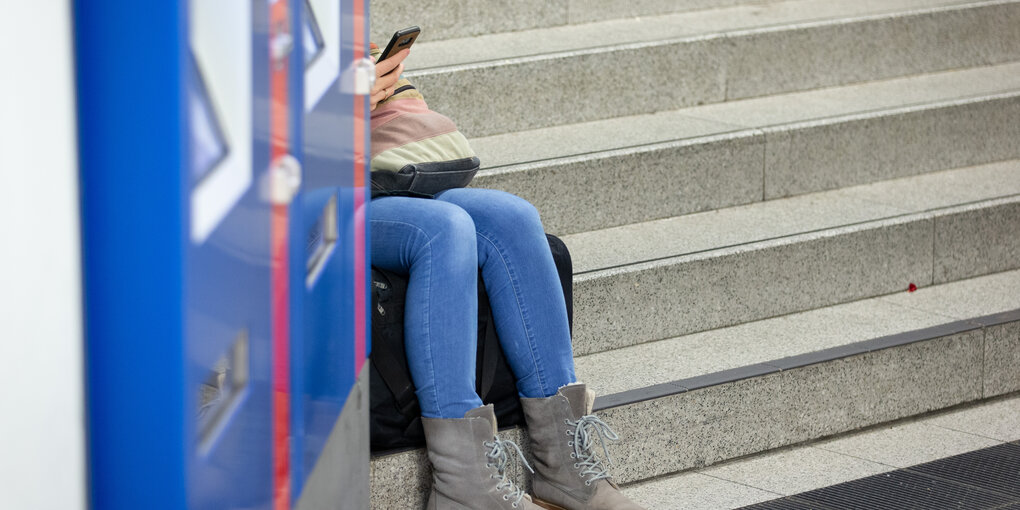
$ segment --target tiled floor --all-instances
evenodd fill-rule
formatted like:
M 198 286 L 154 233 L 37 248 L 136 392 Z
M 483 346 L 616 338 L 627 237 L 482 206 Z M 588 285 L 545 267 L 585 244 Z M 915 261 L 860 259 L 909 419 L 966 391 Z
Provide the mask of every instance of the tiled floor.
M 624 488 L 628 495 L 651 510 L 737 508 L 772 501 L 763 508 L 823 508 L 818 504 L 807 504 L 803 501 L 779 499 L 857 480 L 848 490 L 865 483 L 870 476 L 885 473 L 885 480 L 877 481 L 914 487 L 926 494 L 934 494 L 938 491 L 923 484 L 934 483 L 915 471 L 919 465 L 1014 442 L 1020 446 L 1020 394 L 1013 395 L 907 421 L 903 421 L 806 445 L 783 449 L 665 478 L 657 479 Z M 1011 500 L 977 490 L 956 497 L 971 498 L 975 509 L 985 504 L 1000 505 Z M 926 503 L 938 506 L 938 499 Z M 910 472 L 899 470 L 911 466 Z M 1016 484 L 1020 492 L 1020 477 Z

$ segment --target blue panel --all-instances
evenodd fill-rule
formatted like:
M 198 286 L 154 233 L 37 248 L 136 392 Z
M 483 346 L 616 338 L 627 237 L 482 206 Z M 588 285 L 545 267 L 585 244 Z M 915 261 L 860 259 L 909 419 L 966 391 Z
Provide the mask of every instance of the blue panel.
M 203 430 L 203 421 L 186 416 L 188 459 L 189 508 L 212 510 L 226 508 L 271 508 L 273 493 L 272 451 L 270 247 L 270 206 L 254 184 L 265 181 L 269 169 L 268 110 L 254 107 L 269 102 L 268 9 L 266 3 L 254 2 L 251 44 L 253 48 L 252 75 L 248 80 L 252 87 L 252 120 L 254 137 L 252 151 L 252 185 L 206 239 L 199 244 L 189 243 L 186 281 L 186 410 L 200 409 L 200 390 L 240 338 L 247 338 L 248 352 L 242 363 L 250 374 L 242 390 L 230 400 L 219 403 L 223 407 L 218 425 Z M 189 186 L 193 189 L 204 177 L 192 171 Z
M 269 180 L 269 2 L 253 1 L 252 107 L 253 146 L 233 138 L 207 78 L 210 74 L 190 50 L 187 1 L 147 2 L 112 0 L 97 2 L 75 1 L 75 11 L 85 284 L 91 507 L 104 509 L 169 508 L 177 509 L 270 508 L 273 503 L 269 206 L 258 185 Z M 341 70 L 351 65 L 355 20 L 367 35 L 367 17 L 352 18 L 352 0 L 341 3 L 340 33 L 327 38 L 305 0 L 291 0 L 293 33 L 302 35 L 291 59 L 290 98 L 292 152 L 303 160 L 303 187 L 290 208 L 290 277 L 292 421 L 292 496 L 298 498 L 305 478 L 315 463 L 355 381 L 354 314 L 357 294 L 367 302 L 368 288 L 355 289 L 355 258 L 356 228 L 355 203 L 365 203 L 368 190 L 354 187 L 354 98 L 332 83 L 311 111 L 304 113 L 304 66 L 323 58 L 330 44 L 339 49 Z M 194 191 L 217 177 L 218 169 L 242 150 L 252 150 L 251 184 L 239 194 L 227 197 L 232 207 L 194 242 L 190 216 Z M 313 253 L 323 255 L 312 279 L 308 262 Z
M 85 282 L 90 491 L 90 507 L 100 509 L 176 509 L 271 508 L 273 483 L 271 450 L 269 206 L 253 183 L 201 244 L 191 241 L 190 216 L 192 192 L 234 148 L 227 145 L 214 100 L 210 97 L 189 50 L 187 2 L 146 2 L 111 0 L 104 2 L 76 1 L 76 38 Z M 254 89 L 252 183 L 263 182 L 269 167 L 268 111 L 254 106 L 268 104 L 267 5 L 254 3 L 253 76 L 246 78 Z
M 185 509 L 185 436 L 180 425 L 184 419 L 182 328 L 184 312 L 181 282 L 185 268 L 183 244 L 186 236 L 185 179 L 184 95 L 180 86 L 184 64 L 185 14 L 180 2 L 139 2 L 131 0 L 75 1 L 75 38 L 82 203 L 85 295 L 90 506 L 97 509 Z
M 308 239 L 314 239 L 323 210 L 333 198 L 338 220 L 336 244 L 320 273 L 309 285 L 305 285 L 305 264 L 293 264 L 292 280 L 296 298 L 292 303 L 292 338 L 294 427 L 296 440 L 293 463 L 295 498 L 299 496 L 305 480 L 313 468 L 355 382 L 354 337 L 354 248 L 355 244 L 353 114 L 354 96 L 340 91 L 339 84 L 334 82 L 299 124 L 303 171 L 302 192 L 291 207 L 294 238 L 303 241 L 302 246 L 292 246 L 291 255 L 297 260 L 308 260 Z M 324 38 L 321 43 L 340 47 L 340 69 L 347 69 L 353 60 L 352 1 L 341 1 L 340 38 Z M 303 15 L 299 26 L 308 26 L 307 18 Z M 300 51 L 307 52 L 311 46 L 304 43 Z M 297 61 L 312 62 L 306 55 Z M 296 105 L 305 105 L 303 97 Z

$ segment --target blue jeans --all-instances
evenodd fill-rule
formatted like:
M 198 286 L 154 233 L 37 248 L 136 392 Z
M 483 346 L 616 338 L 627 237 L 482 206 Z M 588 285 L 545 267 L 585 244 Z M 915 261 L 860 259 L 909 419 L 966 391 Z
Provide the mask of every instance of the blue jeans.
M 372 265 L 409 276 L 405 313 L 406 354 L 423 416 L 431 418 L 462 418 L 465 412 L 483 404 L 475 391 L 475 368 L 477 341 L 477 274 L 480 267 L 504 354 L 516 378 L 519 395 L 531 398 L 553 396 L 561 386 L 575 382 L 570 335 L 563 293 L 538 213 L 531 204 L 513 195 L 499 191 L 469 188 L 444 191 L 433 200 L 403 197 L 381 197 L 370 202 Z

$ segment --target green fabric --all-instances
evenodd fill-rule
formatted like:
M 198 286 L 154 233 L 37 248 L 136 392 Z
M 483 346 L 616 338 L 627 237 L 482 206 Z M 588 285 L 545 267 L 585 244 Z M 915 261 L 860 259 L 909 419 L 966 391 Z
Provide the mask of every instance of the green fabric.
M 370 163 L 371 171 L 391 171 L 396 172 L 408 164 L 429 163 L 439 163 L 476 157 L 466 138 L 460 132 L 456 131 L 452 121 L 439 113 L 430 110 L 426 112 L 407 113 L 372 128 L 373 138 L 383 144 L 378 148 L 391 147 L 373 156 Z M 387 109 L 378 107 L 393 101 L 393 107 L 400 108 L 394 101 L 420 101 L 423 106 L 425 99 L 416 89 L 411 88 L 379 102 L 373 115 Z M 394 88 L 398 89 L 412 83 L 401 75 Z M 381 52 L 380 48 L 372 48 L 371 55 L 377 59 Z
M 451 161 L 476 156 L 467 141 L 460 131 L 449 133 L 406 144 L 402 146 L 382 152 L 371 159 L 371 171 L 379 170 L 398 171 L 407 164 Z

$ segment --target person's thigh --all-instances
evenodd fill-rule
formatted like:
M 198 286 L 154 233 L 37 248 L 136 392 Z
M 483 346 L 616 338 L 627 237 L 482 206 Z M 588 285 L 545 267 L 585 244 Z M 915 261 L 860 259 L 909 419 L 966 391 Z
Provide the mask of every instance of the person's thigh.
M 538 213 L 530 203 L 509 193 L 494 190 L 463 188 L 442 192 L 436 199 L 457 205 L 470 215 L 475 225 L 478 245 L 478 261 L 489 297 L 502 347 L 518 381 L 518 391 L 525 397 L 543 397 L 555 394 L 558 388 L 575 381 L 572 353 L 565 303 L 559 279 Z
M 374 266 L 402 274 L 408 274 L 415 261 L 424 256 L 434 240 L 438 240 L 436 248 L 445 248 L 450 252 L 444 255 L 460 257 L 455 260 L 447 259 L 445 266 L 452 267 L 470 266 L 472 262 L 477 264 L 477 256 L 459 248 L 474 246 L 474 229 L 473 222 L 463 209 L 452 204 L 428 199 L 394 196 L 374 199 L 370 204 L 371 248 L 371 261 Z
M 370 210 L 372 265 L 409 276 L 405 307 L 405 346 L 412 377 L 423 415 L 430 418 L 461 418 L 466 411 L 482 405 L 475 391 L 475 365 L 477 342 L 477 253 L 474 225 L 469 215 L 456 205 L 434 200 L 403 197 L 383 197 L 371 201 Z

